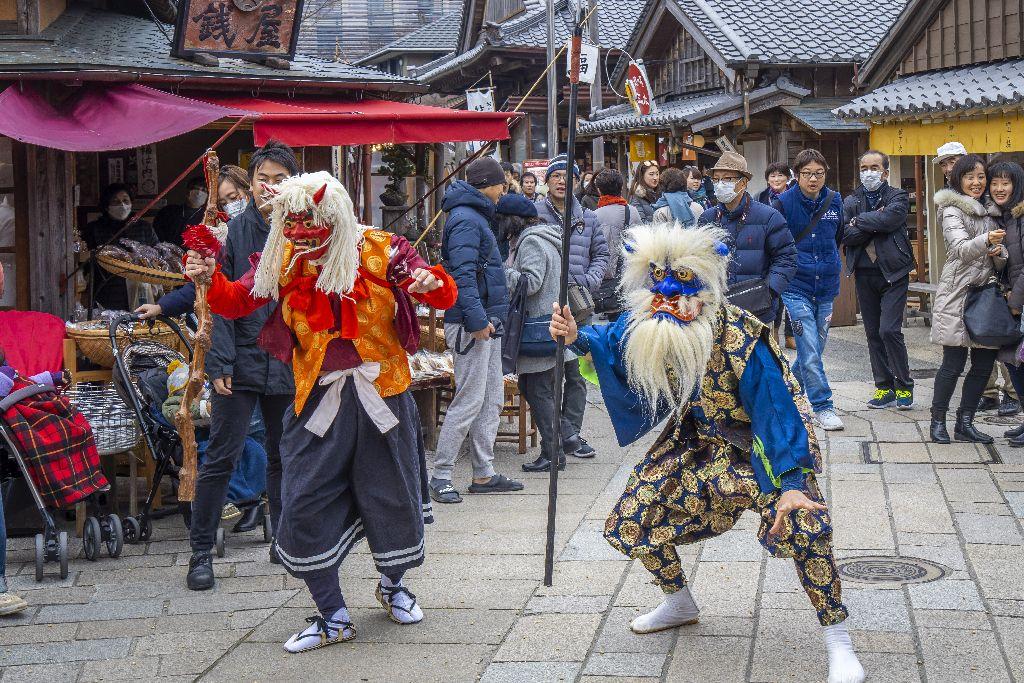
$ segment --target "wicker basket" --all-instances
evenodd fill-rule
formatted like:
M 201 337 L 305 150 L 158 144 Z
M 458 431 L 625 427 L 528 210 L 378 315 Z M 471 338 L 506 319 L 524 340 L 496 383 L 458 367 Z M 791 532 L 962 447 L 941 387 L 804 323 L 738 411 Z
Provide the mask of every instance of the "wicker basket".
M 114 357 L 110 342 L 109 332 L 107 328 L 85 330 L 66 327 L 66 335 L 75 341 L 80 354 L 102 368 L 111 368 L 114 364 Z M 131 337 L 122 330 L 118 329 L 118 347 L 123 350 L 129 343 L 131 339 L 149 339 L 174 349 L 179 349 L 182 340 L 166 325 L 157 322 L 150 330 L 147 326 L 138 326 Z
M 172 288 L 183 286 L 186 282 L 185 275 L 138 265 L 111 257 L 107 254 L 100 253 L 96 257 L 97 262 L 106 270 L 112 274 L 134 281 Z

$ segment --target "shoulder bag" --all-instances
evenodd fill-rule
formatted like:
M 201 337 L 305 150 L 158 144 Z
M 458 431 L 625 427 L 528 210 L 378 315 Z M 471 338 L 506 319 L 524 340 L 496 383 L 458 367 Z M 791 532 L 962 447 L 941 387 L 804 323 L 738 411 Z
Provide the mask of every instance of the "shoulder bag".
M 1007 301 L 997 280 L 993 277 L 984 285 L 971 287 L 968 291 L 964 309 L 964 323 L 971 341 L 978 345 L 997 348 L 1017 343 L 1021 340 L 1020 323 L 1014 319 Z

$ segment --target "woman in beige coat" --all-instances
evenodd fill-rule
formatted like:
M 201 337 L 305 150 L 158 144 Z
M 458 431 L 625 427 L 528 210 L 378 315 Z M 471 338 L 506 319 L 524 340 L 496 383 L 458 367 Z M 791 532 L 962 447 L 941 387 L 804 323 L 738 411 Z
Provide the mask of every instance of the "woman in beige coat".
M 940 216 L 947 253 L 934 301 L 931 341 L 943 345 L 943 359 L 935 380 L 930 436 L 935 443 L 950 443 L 950 438 L 946 428 L 946 414 L 958 380 L 970 354 L 971 366 L 963 382 L 962 394 L 954 428 L 954 438 L 958 441 L 992 443 L 992 438 L 976 429 L 973 424 L 975 411 L 997 357 L 997 349 L 977 346 L 971 341 L 964 322 L 966 299 L 971 287 L 984 285 L 1005 265 L 1007 253 L 1002 244 L 1005 232 L 996 225 L 993 217 L 1000 212 L 991 201 L 983 203 L 987 179 L 983 160 L 976 155 L 966 155 L 956 162 L 950 176 L 949 189 L 940 190 L 935 196 L 936 210 Z

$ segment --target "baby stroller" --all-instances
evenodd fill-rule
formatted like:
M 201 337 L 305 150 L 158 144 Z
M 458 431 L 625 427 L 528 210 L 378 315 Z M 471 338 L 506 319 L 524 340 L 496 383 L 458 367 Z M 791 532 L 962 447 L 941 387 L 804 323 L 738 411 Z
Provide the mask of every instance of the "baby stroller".
M 156 469 L 151 490 L 137 518 L 131 517 L 125 519 L 125 541 L 131 543 L 144 542 L 150 539 L 152 532 L 152 518 L 160 516 L 151 509 L 163 477 L 168 474 L 172 479 L 172 486 L 176 492 L 183 455 L 183 449 L 177 430 L 162 414 L 161 407 L 168 396 L 167 382 L 168 368 L 174 361 L 191 362 L 192 348 L 180 327 L 173 319 L 161 315 L 155 319 L 165 324 L 180 338 L 189 354 L 188 360 L 179 352 L 144 336 L 136 338 L 129 335 L 130 340 L 126 346 L 117 337 L 118 328 L 126 328 L 130 333 L 133 323 L 140 322 L 138 316 L 127 314 L 111 321 L 110 336 L 115 349 L 122 344 L 122 348 L 115 352 L 114 385 L 135 414 L 147 445 L 156 460 Z M 215 539 L 215 550 L 219 558 L 225 555 L 225 530 L 218 526 Z M 179 503 L 178 507 L 187 527 L 191 520 L 191 507 L 189 503 Z M 268 514 L 264 523 L 264 540 L 270 543 L 271 531 Z M 203 440 L 204 420 L 196 419 L 197 439 Z
M 59 562 L 61 579 L 68 576 L 68 533 L 59 531 L 49 508 L 68 509 L 84 499 L 92 513 L 96 506 L 93 494 L 109 490 L 109 483 L 100 470 L 97 449 L 89 423 L 53 383 L 19 378 L 14 382 L 14 390 L 0 401 L 0 454 L 9 456 L 0 458 L 0 483 L 5 485 L 4 500 L 9 500 L 13 485 L 19 474 L 30 494 L 44 525 L 44 532 L 35 534 L 35 579 L 42 582 L 45 562 Z M 106 541 L 108 555 L 118 558 L 123 546 L 120 521 L 115 513 L 102 518 L 102 533 L 96 539 Z M 90 514 L 90 523 L 99 525 L 97 515 Z M 11 464 L 12 459 L 17 465 L 17 471 Z M 84 538 L 87 552 L 89 539 Z

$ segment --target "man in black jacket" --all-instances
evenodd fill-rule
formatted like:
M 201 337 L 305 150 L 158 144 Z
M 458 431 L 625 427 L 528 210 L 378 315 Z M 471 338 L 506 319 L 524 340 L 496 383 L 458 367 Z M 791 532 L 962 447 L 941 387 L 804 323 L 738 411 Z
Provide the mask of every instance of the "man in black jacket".
M 880 409 L 894 406 L 905 410 L 913 407 L 913 381 L 910 375 L 908 353 L 901 327 L 908 294 L 909 274 L 916 266 L 906 226 L 910 200 L 906 191 L 888 184 L 889 160 L 888 155 L 876 150 L 869 150 L 861 156 L 859 163 L 861 185 L 844 201 L 844 215 L 847 219 L 843 241 L 848 269 L 855 274 L 857 295 L 865 328 L 876 391 L 867 406 Z
M 247 316 L 230 321 L 215 314 L 211 345 L 206 357 L 205 370 L 215 390 L 212 398 L 210 438 L 206 455 L 198 474 L 190 528 L 191 557 L 187 581 L 190 590 L 205 590 L 214 586 L 211 552 L 232 472 L 241 454 L 255 407 L 259 403 L 266 428 L 267 486 L 272 525 L 276 529 L 280 513 L 281 465 L 279 450 L 283 417 L 294 398 L 294 383 L 291 368 L 263 351 L 257 344 L 258 335 L 277 304 L 271 302 Z M 251 267 L 250 256 L 262 252 L 271 227 L 262 211 L 268 210 L 266 186 L 274 186 L 300 169 L 291 149 L 279 142 L 271 141 L 252 155 L 249 169 L 256 201 L 250 203 L 244 212 L 229 222 L 227 239 L 218 256 L 220 267 L 228 280 L 240 279 Z M 189 284 L 161 298 L 157 305 L 138 310 L 146 317 L 157 314 L 179 315 L 192 309 L 195 288 Z M 240 523 L 242 531 L 258 524 L 258 505 Z M 271 561 L 278 561 L 272 546 Z

